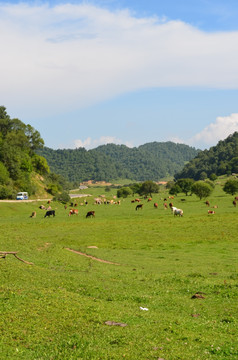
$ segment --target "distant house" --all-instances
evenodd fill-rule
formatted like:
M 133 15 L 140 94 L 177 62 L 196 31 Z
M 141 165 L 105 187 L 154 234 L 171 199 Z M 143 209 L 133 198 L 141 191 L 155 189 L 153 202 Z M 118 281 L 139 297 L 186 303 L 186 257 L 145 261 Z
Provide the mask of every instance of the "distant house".
M 88 189 L 88 187 L 84 185 L 80 185 L 79 187 L 79 191 L 80 190 Z

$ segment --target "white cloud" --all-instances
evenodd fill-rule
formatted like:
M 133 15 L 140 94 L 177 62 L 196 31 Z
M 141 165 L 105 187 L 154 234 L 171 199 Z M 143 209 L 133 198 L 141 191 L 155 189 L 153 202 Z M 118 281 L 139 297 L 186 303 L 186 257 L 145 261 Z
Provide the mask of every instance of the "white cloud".
M 122 140 L 112 136 L 102 136 L 98 139 L 93 139 L 90 137 L 89 137 L 84 140 L 78 139 L 74 140 L 74 147 L 76 148 L 83 147 L 87 149 L 90 149 L 95 148 L 101 145 L 109 144 L 114 143 L 112 144 L 117 144 L 119 145 L 123 143 Z M 125 145 L 129 147 L 133 147 L 132 143 L 128 142 L 124 142 L 124 146 Z
M 47 109 L 48 115 L 59 113 L 68 109 L 75 110 L 124 93 L 149 87 L 192 86 L 223 88 L 238 88 L 238 46 L 238 32 L 205 33 L 183 22 L 161 20 L 155 17 L 136 18 L 128 11 L 111 11 L 87 4 L 63 4 L 50 7 L 46 4 L 38 5 L 21 4 L 0 4 L 0 48 L 5 50 L 0 60 L 1 70 L 1 80 L 0 95 L 2 103 L 6 105 L 10 104 L 29 113 L 43 115 Z
M 183 144 L 185 144 L 185 141 L 182 139 L 178 137 L 174 136 L 173 136 L 169 138 L 169 141 L 176 143 Z
M 196 146 L 196 144 L 199 144 L 212 146 L 216 145 L 218 141 L 223 140 L 236 131 L 238 131 L 238 113 L 234 113 L 229 116 L 223 117 L 217 117 L 215 122 L 210 124 L 206 127 L 199 133 L 192 137 L 188 142 L 191 145 Z

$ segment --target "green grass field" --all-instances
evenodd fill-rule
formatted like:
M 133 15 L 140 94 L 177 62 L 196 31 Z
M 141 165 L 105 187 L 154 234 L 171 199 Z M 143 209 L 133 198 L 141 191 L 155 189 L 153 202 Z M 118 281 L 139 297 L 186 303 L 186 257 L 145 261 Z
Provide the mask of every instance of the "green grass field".
M 206 205 L 195 196 L 180 196 L 173 200 L 174 206 L 184 209 L 184 217 L 173 217 L 170 210 L 163 210 L 164 193 L 154 194 L 152 202 L 142 201 L 144 205 L 142 210 L 135 211 L 135 205 L 130 198 L 121 201 L 121 205 L 93 205 L 94 197 L 104 193 L 104 189 L 87 189 L 86 193 L 92 191 L 93 196 L 88 198 L 88 206 L 78 206 L 79 214 L 70 217 L 62 204 L 52 202 L 52 208 L 56 210 L 56 218 L 44 218 L 45 211 L 39 209 L 40 203 L 0 203 L 0 251 L 18 251 L 19 257 L 34 264 L 29 266 L 10 255 L 0 261 L 1 280 L 0 287 L 1 310 L 0 325 L 1 332 L 0 341 L 1 348 L 0 359 L 62 360 L 97 359 L 105 360 L 124 359 L 205 360 L 209 359 L 232 360 L 238 359 L 237 325 L 238 321 L 238 209 L 232 205 L 233 198 L 222 191 L 219 184 L 209 199 L 211 206 L 218 205 L 215 215 L 208 215 Z M 68 248 L 120 265 L 105 263 L 68 251 Z M 95 210 L 95 218 L 85 218 L 88 210 Z M 127 326 L 107 325 L 107 321 L 119 323 Z M 38 212 L 36 218 L 29 218 L 32 211 Z M 191 298 L 199 291 L 203 298 Z M 105 195 L 111 199 L 116 189 Z M 153 207 L 154 201 L 159 204 L 158 210 Z M 187 199 L 182 203 L 181 198 Z

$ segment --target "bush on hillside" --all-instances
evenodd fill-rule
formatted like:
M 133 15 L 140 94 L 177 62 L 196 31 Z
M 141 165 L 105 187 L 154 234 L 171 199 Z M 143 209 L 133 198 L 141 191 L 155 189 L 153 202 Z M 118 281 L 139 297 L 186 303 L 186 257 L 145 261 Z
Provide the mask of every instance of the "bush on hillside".
M 54 198 L 53 196 L 53 201 L 58 201 L 65 204 L 71 200 L 71 199 L 68 193 L 64 191 L 65 192 L 55 194 Z

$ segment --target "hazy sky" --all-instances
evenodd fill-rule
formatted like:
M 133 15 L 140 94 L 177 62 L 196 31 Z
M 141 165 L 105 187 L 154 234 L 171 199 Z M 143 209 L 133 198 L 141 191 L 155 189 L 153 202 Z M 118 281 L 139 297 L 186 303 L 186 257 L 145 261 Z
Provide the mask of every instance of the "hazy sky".
M 162 142 L 167 141 L 182 142 L 201 149 L 208 148 L 238 129 L 238 0 L 133 0 L 41 1 L 0 1 L 0 105 L 4 105 L 12 118 L 17 117 L 25 123 L 30 124 L 41 133 L 47 147 L 55 148 L 73 148 L 82 146 L 88 149 L 107 143 L 125 144 L 129 146 L 136 146 L 149 142 L 157 141 Z

